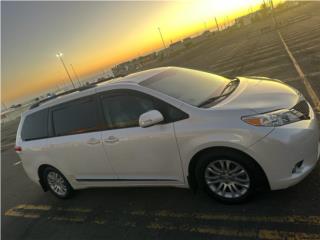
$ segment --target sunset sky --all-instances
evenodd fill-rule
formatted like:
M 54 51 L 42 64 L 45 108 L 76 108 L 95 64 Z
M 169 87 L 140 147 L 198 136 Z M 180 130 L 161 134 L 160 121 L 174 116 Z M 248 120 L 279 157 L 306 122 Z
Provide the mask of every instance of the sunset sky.
M 260 5 L 262 0 L 192 0 L 190 1 L 138 1 L 76 2 L 1 2 L 1 58 L 2 62 L 1 91 L 1 99 L 8 105 L 33 98 L 39 94 L 66 84 L 68 80 L 65 72 L 61 64 L 55 55 L 59 51 L 63 52 L 63 57 L 71 74 L 70 64 L 72 64 L 82 80 L 91 75 L 96 74 L 108 69 L 118 63 L 163 47 L 161 41 L 157 27 L 161 28 L 166 44 L 182 39 L 188 35 L 203 31 L 206 23 L 207 27 L 212 29 L 215 25 L 213 17 L 217 17 L 220 23 L 225 21 L 227 14 L 230 20 L 241 13 L 248 12 L 248 8 Z

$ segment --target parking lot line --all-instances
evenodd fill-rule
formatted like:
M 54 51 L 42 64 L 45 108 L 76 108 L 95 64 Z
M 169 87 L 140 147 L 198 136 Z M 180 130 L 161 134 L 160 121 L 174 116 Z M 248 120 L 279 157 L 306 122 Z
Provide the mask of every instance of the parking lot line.
M 288 55 L 291 60 L 305 87 L 317 111 L 320 111 L 320 101 L 316 93 L 312 87 L 310 83 L 303 72 L 297 61 L 294 57 L 286 43 L 280 31 L 278 29 L 278 34 Z
M 58 209 L 57 207 L 57 210 L 62 211 L 71 212 L 86 213 L 91 212 L 92 210 L 92 209 L 76 208 L 63 208 L 59 207 Z
M 59 221 L 75 222 L 81 223 L 79 222 L 83 222 L 87 219 L 85 217 L 75 216 L 70 216 L 66 217 L 62 216 L 50 216 L 49 215 L 48 220 Z
M 148 212 L 140 210 L 130 212 L 130 214 L 135 215 L 145 216 L 162 217 L 181 218 L 185 218 L 205 220 L 218 220 L 244 222 L 267 222 L 282 223 L 305 224 L 316 225 L 320 225 L 320 216 L 303 216 L 299 215 L 281 216 L 251 216 L 223 214 L 218 214 L 210 213 L 212 214 L 204 213 L 178 213 L 166 210 L 157 211 L 153 212 Z
M 235 228 L 225 227 L 221 227 L 203 226 L 195 227 L 188 225 L 177 225 L 165 224 L 153 222 L 148 225 L 146 228 L 154 230 L 177 231 L 188 232 L 220 236 L 238 238 L 251 238 L 265 240 L 284 240 L 282 239 L 291 240 L 313 240 L 320 239 L 320 234 L 316 234 L 300 232 L 285 231 L 262 229 L 242 229 L 240 230 Z
M 162 210 L 150 212 L 142 210 L 127 212 L 123 211 L 118 213 L 121 215 L 129 215 L 139 217 L 151 217 L 155 220 L 148 224 L 142 225 L 135 221 L 123 222 L 122 226 L 127 227 L 134 227 L 139 226 L 151 230 L 178 231 L 209 235 L 239 238 L 245 237 L 249 238 L 269 240 L 275 240 L 279 239 L 294 240 L 320 239 L 320 234 L 279 230 L 275 229 L 255 228 L 244 228 L 217 226 L 202 221 L 213 221 L 238 222 L 251 222 L 256 223 L 267 222 L 290 224 L 297 224 L 320 225 L 320 216 L 301 216 L 297 215 L 287 216 L 250 216 L 223 214 L 192 213 L 174 212 L 167 210 Z M 86 222 L 99 225 L 106 224 L 109 220 L 104 216 L 95 216 L 91 218 L 90 213 L 94 210 L 89 208 L 81 208 L 75 207 L 71 208 L 55 207 L 47 205 L 20 204 L 6 211 L 4 216 L 13 217 L 34 219 L 39 218 L 45 218 L 50 221 L 58 221 L 65 222 L 82 223 Z M 202 220 L 201 225 L 193 224 L 174 224 L 167 218 L 180 218 L 182 219 L 189 218 Z M 107 212 L 110 213 L 110 211 L 103 211 L 103 213 Z M 137 219 L 139 222 L 141 219 Z
M 148 212 L 144 210 L 135 210 L 130 212 L 121 212 L 121 214 L 128 214 L 133 216 L 152 217 L 175 218 L 207 220 L 208 221 L 221 221 L 244 222 L 252 222 L 267 223 L 271 222 L 276 223 L 320 225 L 320 216 L 305 216 L 299 215 L 277 216 L 270 216 L 238 215 L 230 214 L 208 213 L 195 212 L 191 213 L 176 212 L 168 210 L 160 210 L 156 211 Z M 31 211 L 33 215 L 35 211 L 46 212 L 50 211 L 50 214 L 54 214 L 58 212 L 64 212 L 66 215 L 69 212 L 73 214 L 87 214 L 93 211 L 93 209 L 87 208 L 80 208 L 76 207 L 68 208 L 58 207 L 54 208 L 50 205 L 46 205 L 20 204 L 10 209 L 5 212 L 5 216 L 23 217 Z M 101 219 L 98 221 L 103 221 L 107 219 Z M 106 212 L 110 214 L 110 210 Z M 34 215 L 39 215 L 38 213 Z
M 17 211 L 14 209 L 9 209 L 9 210 L 5 212 L 5 216 L 19 217 L 26 218 L 39 218 L 40 216 L 39 214 L 27 213 L 23 213 L 19 211 Z
M 17 161 L 19 162 L 16 162 L 12 165 L 16 166 L 22 163 L 20 162 L 22 161 Z
M 21 204 L 13 208 L 15 209 L 19 209 L 34 210 L 42 210 L 47 211 L 51 209 L 51 206 L 47 205 L 41 205 L 25 204 Z

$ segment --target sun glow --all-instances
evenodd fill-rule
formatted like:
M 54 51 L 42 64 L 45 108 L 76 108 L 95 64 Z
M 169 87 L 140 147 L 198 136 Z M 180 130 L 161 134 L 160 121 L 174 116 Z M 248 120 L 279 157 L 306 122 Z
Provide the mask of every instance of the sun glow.
M 6 36 L 13 35 L 6 43 L 14 43 L 5 52 L 10 53 L 6 65 L 3 79 L 2 98 L 9 102 L 19 101 L 48 90 L 61 87 L 69 82 L 64 70 L 56 56 L 57 50 L 61 50 L 64 54 L 63 58 L 68 68 L 71 62 L 75 67 L 80 78 L 85 79 L 117 64 L 161 49 L 163 45 L 159 36 L 158 27 L 160 28 L 167 46 L 174 42 L 189 36 L 200 34 L 206 30 L 215 30 L 217 21 L 220 26 L 230 25 L 239 16 L 255 10 L 262 4 L 264 0 L 180 0 L 182 1 L 144 2 L 108 2 L 104 3 L 96 2 L 85 4 L 86 11 L 80 8 L 72 14 L 61 14 L 60 19 L 69 24 L 73 28 L 66 28 L 59 34 L 53 34 L 61 28 L 59 24 L 49 16 L 33 14 L 28 12 L 18 15 L 26 17 L 8 30 Z M 55 3 L 43 10 L 50 12 L 53 6 L 61 6 L 61 11 L 66 9 L 67 3 Z M 85 18 L 78 18 L 88 11 L 91 7 L 95 7 L 94 11 Z M 24 31 L 24 23 L 29 30 L 27 35 Z M 27 48 L 23 48 L 21 42 L 29 44 Z M 33 18 L 42 20 L 27 22 Z M 34 7 L 42 4 L 34 2 Z M 117 11 L 118 15 L 112 15 L 113 11 Z M 281 0 L 272 0 L 275 4 Z M 36 26 L 37 22 L 44 23 Z M 29 10 L 34 8 L 20 8 Z

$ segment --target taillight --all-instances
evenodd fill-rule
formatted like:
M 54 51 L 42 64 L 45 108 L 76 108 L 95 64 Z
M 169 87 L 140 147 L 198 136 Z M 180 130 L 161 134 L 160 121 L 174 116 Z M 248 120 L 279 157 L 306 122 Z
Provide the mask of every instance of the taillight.
M 19 146 L 15 146 L 15 151 L 18 153 L 22 151 L 22 148 Z

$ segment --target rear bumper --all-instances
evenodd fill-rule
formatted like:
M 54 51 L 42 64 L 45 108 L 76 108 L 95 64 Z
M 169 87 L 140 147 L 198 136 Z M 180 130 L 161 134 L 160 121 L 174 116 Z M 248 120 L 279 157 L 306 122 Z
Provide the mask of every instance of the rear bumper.
M 320 152 L 319 136 L 318 123 L 312 110 L 311 112 L 310 119 L 275 128 L 271 133 L 261 140 L 250 147 L 250 151 L 261 166 L 265 172 L 272 190 L 287 188 L 299 182 L 307 176 L 317 164 L 319 158 Z M 294 171 L 295 166 L 299 161 L 303 161 L 302 165 Z

